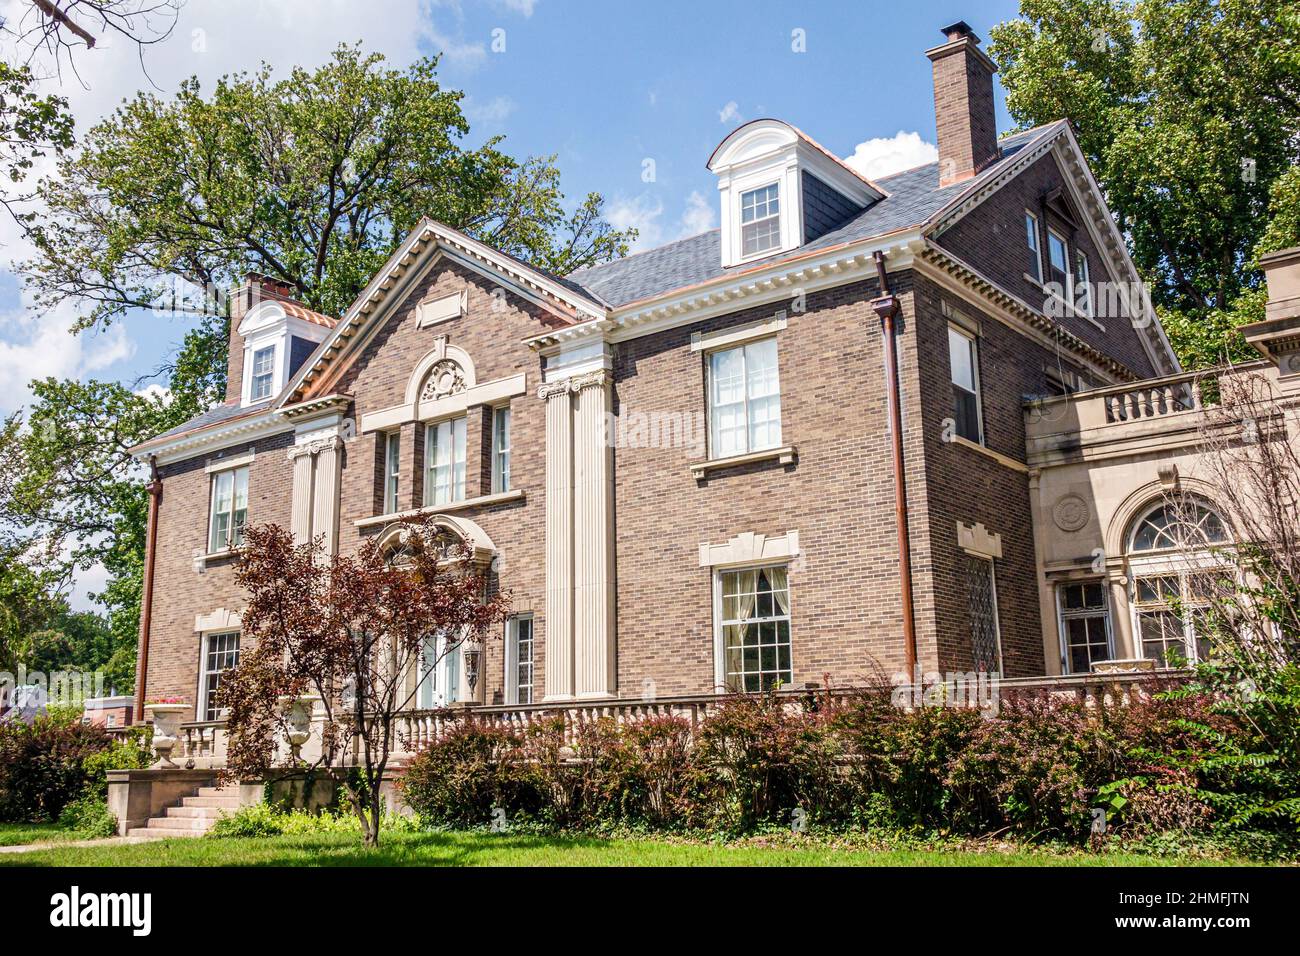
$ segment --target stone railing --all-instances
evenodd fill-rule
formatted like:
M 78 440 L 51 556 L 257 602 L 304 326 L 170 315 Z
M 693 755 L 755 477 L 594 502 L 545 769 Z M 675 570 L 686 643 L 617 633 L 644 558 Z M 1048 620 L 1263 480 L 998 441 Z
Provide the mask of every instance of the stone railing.
M 196 767 L 214 767 L 224 765 L 226 749 L 226 722 L 223 720 L 182 723 L 180 730 L 180 736 L 173 761 L 183 766 L 193 760 Z
M 1133 433 L 1164 433 L 1198 429 L 1203 409 L 1214 405 L 1218 382 L 1212 373 L 1183 374 L 1079 392 L 1069 395 L 1029 400 L 1024 406 L 1028 452 L 1032 459 L 1036 452 L 1049 450 L 1063 443 L 1075 448 L 1080 441 L 1108 440 Z
M 1196 376 L 1185 376 L 1144 382 L 1138 387 L 1127 387 L 1120 390 L 1109 389 L 1092 395 L 1101 399 L 1105 407 L 1106 422 L 1111 423 L 1161 417 L 1180 412 L 1199 410 L 1202 404 L 1200 382 Z

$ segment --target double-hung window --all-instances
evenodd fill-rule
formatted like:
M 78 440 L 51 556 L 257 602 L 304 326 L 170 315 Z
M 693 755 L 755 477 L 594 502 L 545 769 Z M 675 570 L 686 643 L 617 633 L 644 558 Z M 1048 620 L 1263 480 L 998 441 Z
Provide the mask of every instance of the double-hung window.
M 401 439 L 400 430 L 385 434 L 384 467 L 384 514 L 395 514 L 399 509 L 400 475 L 400 453 Z
M 506 684 L 507 704 L 529 704 L 533 703 L 534 681 L 534 640 L 533 619 L 531 615 L 519 615 L 510 618 L 507 625 L 506 665 Z
M 1093 304 L 1087 255 L 1081 250 L 1076 250 L 1074 277 L 1074 306 L 1082 314 L 1091 318 L 1093 314 Z
M 425 506 L 453 503 L 465 499 L 466 455 L 466 418 L 460 417 L 429 425 L 426 431 L 425 455 L 426 459 L 426 471 L 424 491 Z
M 249 401 L 257 401 L 271 397 L 274 378 L 276 348 L 272 346 L 260 349 L 253 353 L 249 397 Z
M 741 194 L 741 225 L 742 257 L 750 257 L 780 246 L 779 185 L 774 183 Z
M 781 446 L 780 393 L 776 339 L 768 338 L 734 348 L 711 353 L 709 357 L 709 389 L 711 457 L 718 459 Z
M 1064 294 L 1069 287 L 1068 245 L 1065 238 L 1049 227 L 1048 232 L 1048 257 L 1050 278 L 1052 282 L 1057 283 Z
M 738 692 L 756 692 L 792 682 L 790 611 L 788 575 L 786 567 L 764 567 L 720 572 L 717 576 L 722 673 L 727 689 Z
M 424 639 L 419 664 L 419 682 L 416 695 L 416 706 L 421 709 L 431 709 L 443 707 L 460 701 L 460 668 L 462 649 L 462 642 L 450 643 L 442 633 Z
M 493 493 L 503 493 L 510 490 L 511 443 L 510 438 L 511 410 L 507 405 L 493 409 L 492 450 L 491 472 Z
M 948 331 L 955 434 L 978 445 L 983 443 L 979 387 L 978 350 L 976 337 L 950 324 Z
M 218 553 L 233 549 L 242 544 L 243 530 L 247 518 L 249 470 L 247 466 L 219 471 L 211 476 L 210 515 L 208 553 Z
M 1106 585 L 1102 580 L 1076 583 L 1063 584 L 1057 589 L 1062 635 L 1062 649 L 1069 673 L 1083 674 L 1090 673 L 1095 662 L 1110 660 L 1112 656 L 1109 610 Z
M 207 634 L 204 640 L 200 686 L 199 717 L 206 721 L 215 721 L 224 716 L 224 708 L 217 707 L 216 696 L 225 671 L 238 665 L 240 638 L 239 631 Z
M 1035 281 L 1042 282 L 1041 263 L 1041 253 L 1038 220 L 1034 214 L 1026 211 L 1025 215 L 1026 237 L 1030 255 L 1030 262 L 1028 273 Z

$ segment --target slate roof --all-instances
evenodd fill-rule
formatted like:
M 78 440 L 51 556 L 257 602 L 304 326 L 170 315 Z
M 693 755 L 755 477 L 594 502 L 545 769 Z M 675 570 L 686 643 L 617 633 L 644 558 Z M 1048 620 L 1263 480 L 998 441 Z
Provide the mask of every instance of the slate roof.
M 789 252 L 725 269 L 721 267 L 720 230 L 714 230 L 567 275 L 567 279 L 615 307 L 746 270 L 789 257 Z M 1019 133 L 1001 140 L 1002 158 L 977 178 L 940 189 L 938 162 L 874 180 L 888 195 L 835 229 L 796 249 L 800 255 L 921 225 L 952 200 L 999 171 L 1017 153 L 1054 128 L 1055 124 Z
M 243 416 L 255 414 L 266 410 L 269 405 L 264 403 L 248 408 L 241 408 L 239 400 L 216 405 L 186 422 L 149 439 L 151 443 L 158 440 L 230 421 Z

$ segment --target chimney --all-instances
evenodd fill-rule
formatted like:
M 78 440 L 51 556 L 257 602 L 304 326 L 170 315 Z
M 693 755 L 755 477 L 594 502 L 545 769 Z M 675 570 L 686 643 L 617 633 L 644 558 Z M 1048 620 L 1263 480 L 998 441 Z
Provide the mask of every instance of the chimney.
M 979 47 L 980 39 L 963 20 L 942 28 L 948 42 L 925 52 L 932 62 L 941 187 L 969 179 L 996 160 L 998 153 L 992 77 L 996 70 L 995 64 Z
M 253 272 L 245 274 L 243 282 L 230 294 L 230 325 L 228 351 L 228 375 L 226 397 L 227 402 L 241 400 L 242 391 L 244 341 L 238 332 L 239 324 L 248 311 L 263 301 L 270 299 L 295 302 L 293 285 Z

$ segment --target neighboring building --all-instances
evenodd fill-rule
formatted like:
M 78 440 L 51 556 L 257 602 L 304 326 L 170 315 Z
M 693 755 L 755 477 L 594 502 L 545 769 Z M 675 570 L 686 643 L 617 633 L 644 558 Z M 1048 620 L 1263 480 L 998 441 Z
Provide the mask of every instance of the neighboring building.
M 1164 464 L 1178 459 L 1177 415 L 1112 421 L 1113 398 L 1189 387 L 1146 297 L 1113 295 L 1139 283 L 1122 238 L 1066 121 L 996 139 L 990 61 L 962 22 L 933 50 L 939 162 L 869 182 L 786 122 L 763 118 L 735 129 L 708 159 L 721 197 L 721 228 L 561 278 L 545 274 L 435 221 L 418 225 L 341 319 L 312 313 L 275 282 L 253 276 L 235 297 L 226 402 L 135 450 L 157 466 L 155 570 L 139 693 L 192 699 L 197 723 L 220 719 L 211 694 L 240 651 L 240 596 L 231 554 L 245 522 L 276 522 L 345 552 L 391 532 L 397 517 L 423 511 L 472 546 L 514 607 L 499 639 L 486 642 L 479 678 L 470 686 L 461 654 L 449 654 L 416 695 L 423 709 L 453 702 L 508 706 L 661 698 L 815 682 L 854 683 L 904 670 L 913 657 L 924 671 L 990 670 L 1011 678 L 1053 675 L 1158 650 L 1130 636 L 1131 525 L 1158 503 Z M 890 396 L 896 378 L 902 438 L 895 449 Z M 895 489 L 906 487 L 902 534 Z M 1092 547 L 1107 548 L 1102 568 L 1093 567 Z
M 96 725 L 111 729 L 125 727 L 132 724 L 135 710 L 135 698 L 131 696 L 111 696 L 98 698 L 88 698 L 83 703 L 82 723 Z

